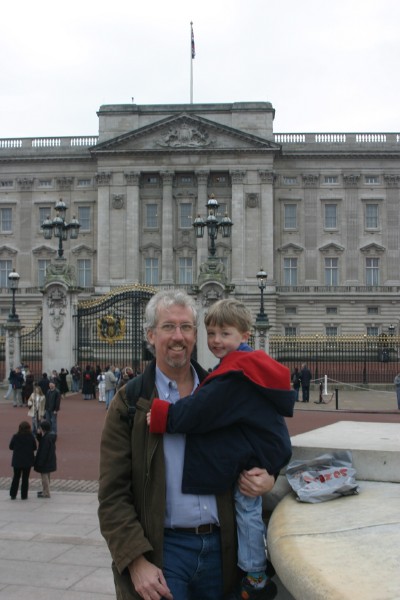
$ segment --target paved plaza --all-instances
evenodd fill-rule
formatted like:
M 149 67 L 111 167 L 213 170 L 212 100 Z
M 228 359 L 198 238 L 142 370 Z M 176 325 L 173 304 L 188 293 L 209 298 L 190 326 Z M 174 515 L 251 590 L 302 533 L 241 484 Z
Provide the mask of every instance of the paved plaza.
M 103 600 L 115 598 L 108 550 L 98 528 L 97 513 L 97 495 L 98 447 L 105 414 L 104 406 L 96 401 L 83 401 L 81 394 L 70 394 L 63 400 L 59 418 L 59 439 L 57 443 L 58 469 L 52 482 L 52 498 L 38 499 L 36 493 L 40 486 L 38 475 L 32 474 L 28 501 L 10 500 L 11 453 L 8 449 L 9 440 L 21 421 L 27 418 L 25 408 L 13 408 L 10 401 L 0 400 L 0 436 L 2 440 L 0 456 L 0 600 L 55 600 Z M 397 409 L 395 392 L 368 392 L 360 390 L 350 392 L 340 390 L 339 395 L 339 410 L 335 408 L 336 397 L 324 404 L 315 404 L 319 394 L 312 392 L 310 404 L 297 403 L 294 418 L 287 420 L 291 436 L 342 420 L 384 422 L 400 422 L 400 413 Z M 278 600 L 293 600 L 278 580 L 279 593 Z

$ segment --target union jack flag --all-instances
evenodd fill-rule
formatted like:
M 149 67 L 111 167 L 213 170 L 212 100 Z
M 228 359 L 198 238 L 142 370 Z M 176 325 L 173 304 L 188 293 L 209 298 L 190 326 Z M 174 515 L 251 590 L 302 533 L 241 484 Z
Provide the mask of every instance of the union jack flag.
M 193 60 L 195 57 L 195 43 L 194 38 L 193 27 L 191 23 L 191 56 Z

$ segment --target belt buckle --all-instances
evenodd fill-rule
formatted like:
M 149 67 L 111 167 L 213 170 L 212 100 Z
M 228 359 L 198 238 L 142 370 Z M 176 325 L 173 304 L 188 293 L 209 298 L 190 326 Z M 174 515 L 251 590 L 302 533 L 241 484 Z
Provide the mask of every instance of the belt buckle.
M 213 525 L 211 524 L 204 524 L 195 528 L 195 532 L 198 536 L 200 534 L 204 535 L 211 534 L 213 531 Z

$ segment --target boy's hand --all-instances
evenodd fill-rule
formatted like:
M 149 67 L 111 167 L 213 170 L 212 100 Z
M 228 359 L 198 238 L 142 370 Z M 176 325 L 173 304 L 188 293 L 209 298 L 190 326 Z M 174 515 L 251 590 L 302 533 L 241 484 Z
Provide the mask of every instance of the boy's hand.
M 269 474 L 266 470 L 255 467 L 248 471 L 242 471 L 239 478 L 239 489 L 242 494 L 251 497 L 257 497 L 271 491 L 275 483 L 275 479 L 274 476 Z
M 147 425 L 150 426 L 151 418 L 151 411 L 152 410 L 148 411 L 147 416 L 146 414 Z

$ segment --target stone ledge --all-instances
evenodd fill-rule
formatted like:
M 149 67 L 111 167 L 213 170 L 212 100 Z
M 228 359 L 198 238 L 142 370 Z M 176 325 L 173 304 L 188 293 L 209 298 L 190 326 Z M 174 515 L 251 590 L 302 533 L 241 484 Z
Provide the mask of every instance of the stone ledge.
M 270 558 L 283 585 L 298 600 L 352 600 L 359 598 L 366 600 L 394 600 L 399 598 L 400 582 L 400 571 L 398 563 L 398 549 L 400 545 L 400 484 L 360 481 L 360 495 L 340 498 L 336 500 L 318 504 L 299 503 L 292 493 L 287 494 L 274 511 L 268 526 L 268 542 Z

